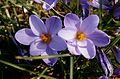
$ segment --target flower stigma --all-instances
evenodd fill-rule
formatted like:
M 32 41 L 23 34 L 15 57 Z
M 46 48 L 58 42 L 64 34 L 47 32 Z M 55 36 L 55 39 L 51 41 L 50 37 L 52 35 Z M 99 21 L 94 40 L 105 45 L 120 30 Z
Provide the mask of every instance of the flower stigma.
M 90 3 L 92 3 L 93 0 L 86 0 Z
M 49 44 L 51 40 L 51 35 L 49 34 L 41 34 L 40 37 L 43 43 Z
M 76 35 L 76 39 L 79 40 L 85 40 L 86 38 L 84 33 L 82 32 L 77 32 Z

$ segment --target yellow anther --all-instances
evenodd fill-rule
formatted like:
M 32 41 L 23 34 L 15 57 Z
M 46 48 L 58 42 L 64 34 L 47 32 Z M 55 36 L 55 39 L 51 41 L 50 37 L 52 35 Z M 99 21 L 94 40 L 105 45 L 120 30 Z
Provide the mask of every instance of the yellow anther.
M 49 44 L 51 40 L 51 35 L 49 34 L 41 34 L 40 37 L 43 43 Z
M 84 33 L 82 32 L 77 32 L 76 35 L 76 39 L 79 40 L 85 40 L 86 38 Z
M 88 0 L 89 3 L 92 3 L 93 0 Z

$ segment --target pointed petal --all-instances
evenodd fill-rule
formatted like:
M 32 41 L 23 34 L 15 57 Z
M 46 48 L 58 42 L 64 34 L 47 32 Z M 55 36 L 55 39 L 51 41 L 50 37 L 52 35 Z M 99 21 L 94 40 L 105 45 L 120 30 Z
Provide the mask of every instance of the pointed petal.
M 92 41 L 87 39 L 87 41 L 86 39 L 87 45 L 85 46 L 79 46 L 78 49 L 81 54 L 86 58 L 88 59 L 92 59 L 96 56 L 96 52 L 95 47 Z M 85 42 L 85 41 L 84 40 L 84 42 Z
M 18 42 L 25 45 L 30 45 L 36 38 L 36 37 L 31 30 L 32 29 L 25 28 L 23 29 L 22 29 L 16 32 L 15 37 Z
M 52 39 L 52 40 L 49 45 L 50 47 L 51 48 L 57 51 L 65 50 L 67 47 L 67 46 L 64 40 L 58 36 L 54 36 Z
M 75 25 L 80 22 L 79 18 L 76 14 L 70 13 L 69 13 L 65 15 L 64 20 L 64 26 L 70 28 L 76 28 Z
M 99 79 L 108 79 L 108 77 L 106 76 L 100 76 Z
M 119 48 L 116 46 L 114 46 L 112 50 L 118 63 L 120 64 L 120 48 Z
M 33 0 L 36 2 L 40 4 L 41 4 L 40 0 Z
M 46 20 L 46 26 L 48 30 L 48 34 L 49 32 L 52 36 L 52 34 L 57 34 L 58 32 L 62 27 L 62 22 L 60 18 L 56 16 L 54 16 L 50 17 L 50 18 Z
M 87 38 L 93 41 L 93 42 L 96 46 L 101 47 L 108 45 L 110 42 L 110 40 L 108 36 L 105 32 L 98 30 L 95 31 L 91 34 L 88 35 Z
M 57 62 L 58 58 L 46 58 L 42 60 L 47 64 L 47 65 L 52 66 Z M 46 50 L 46 52 L 42 53 L 41 56 L 50 55 L 56 55 L 57 53 L 57 52 L 48 47 Z
M 78 46 L 74 46 L 68 43 L 67 45 L 68 49 L 69 50 L 71 54 L 76 55 L 80 55 L 81 54 L 78 50 Z
M 111 64 L 107 58 L 105 54 L 101 49 L 97 49 L 97 51 L 100 63 L 102 68 L 105 73 L 106 76 L 112 76 L 113 72 L 113 68 Z
M 33 42 L 30 47 L 30 55 L 35 56 L 41 55 L 46 49 L 47 46 L 45 46 L 47 45 L 41 42 Z
M 76 36 L 77 29 L 69 28 L 64 28 L 62 29 L 58 32 L 58 34 L 59 36 L 64 39 L 68 41 L 69 40 L 74 39 Z
M 43 21 L 40 19 L 39 18 L 39 17 L 35 15 L 31 15 L 29 18 L 29 21 L 31 29 L 34 34 L 38 36 L 42 33 L 46 33 L 47 31 L 46 26 L 45 26 Z
M 46 10 L 50 10 L 52 8 L 56 5 L 58 0 L 44 0 L 43 8 Z
M 97 27 L 99 22 L 99 17 L 96 15 L 92 15 L 90 16 L 89 16 L 83 20 L 83 21 L 80 28 L 81 32 L 84 32 L 85 34 L 89 34 L 93 32 L 93 30 L 94 32 Z

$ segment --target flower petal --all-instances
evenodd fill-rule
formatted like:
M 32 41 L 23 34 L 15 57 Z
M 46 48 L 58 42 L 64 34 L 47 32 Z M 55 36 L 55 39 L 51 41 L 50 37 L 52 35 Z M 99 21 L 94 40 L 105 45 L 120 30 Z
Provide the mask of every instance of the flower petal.
M 65 28 L 61 29 L 58 33 L 59 36 L 68 41 L 69 40 L 74 39 L 76 36 L 77 29 L 69 28 Z
M 98 49 L 97 48 L 97 52 L 100 64 L 102 68 L 105 73 L 106 76 L 112 76 L 113 72 L 113 68 L 111 64 L 103 51 L 104 50 Z
M 18 42 L 25 45 L 30 45 L 36 38 L 36 37 L 33 33 L 31 29 L 25 28 L 23 29 L 22 29 L 16 32 L 15 37 Z
M 80 22 L 79 18 L 76 14 L 70 13 L 69 13 L 65 15 L 64 20 L 64 26 L 70 28 L 75 28 L 75 25 Z
M 109 44 L 110 42 L 110 40 L 107 34 L 102 31 L 98 30 L 97 30 L 91 34 L 87 35 L 87 38 L 93 41 L 94 44 L 99 47 L 102 47 Z
M 120 64 L 120 48 L 116 46 L 114 46 L 112 50 L 116 59 L 119 64 Z
M 99 22 L 99 17 L 96 15 L 92 15 L 90 16 L 89 16 L 83 20 L 83 21 L 80 28 L 81 32 L 84 32 L 85 34 L 89 34 L 93 32 L 93 30 L 94 32 L 97 27 Z
M 68 50 L 69 50 L 71 54 L 76 55 L 80 55 L 81 54 L 78 50 L 78 46 L 74 46 L 68 43 L 67 44 Z
M 86 58 L 88 59 L 92 59 L 96 56 L 96 52 L 95 47 L 92 41 L 87 39 L 86 42 L 87 40 L 87 45 L 85 46 L 79 46 L 78 49 L 81 54 Z
M 35 35 L 39 36 L 41 33 L 46 33 L 47 31 L 46 26 L 45 26 L 43 21 L 37 16 L 36 15 L 32 15 L 29 17 L 29 21 L 31 29 Z
M 108 79 L 108 77 L 104 75 L 102 76 L 100 76 L 99 79 Z
M 33 42 L 30 47 L 30 55 L 35 56 L 41 55 L 46 49 L 47 46 L 45 46 L 47 45 L 41 42 Z
M 46 58 L 42 60 L 47 64 L 47 65 L 52 66 L 57 62 L 58 58 Z M 48 47 L 46 50 L 46 52 L 42 53 L 41 56 L 50 55 L 56 55 L 57 53 L 57 52 Z
M 33 0 L 36 2 L 40 4 L 41 4 L 40 0 Z
M 43 8 L 46 10 L 49 10 L 55 6 L 58 0 L 44 0 Z
M 49 45 L 50 47 L 51 48 L 57 51 L 65 50 L 67 47 L 67 46 L 64 40 L 58 36 L 54 36 L 52 39 L 52 40 Z
M 62 22 L 60 18 L 56 16 L 54 16 L 50 17 L 50 18 L 46 20 L 46 26 L 48 30 L 48 34 L 49 32 L 52 36 L 52 34 L 57 34 L 58 32 L 62 27 Z

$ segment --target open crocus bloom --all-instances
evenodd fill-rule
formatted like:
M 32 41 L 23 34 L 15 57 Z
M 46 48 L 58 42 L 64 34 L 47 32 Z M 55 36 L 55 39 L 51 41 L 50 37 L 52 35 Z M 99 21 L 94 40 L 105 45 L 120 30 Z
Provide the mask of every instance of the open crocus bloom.
M 29 21 L 31 29 L 27 28 L 22 29 L 18 31 L 17 32 L 15 35 L 16 40 L 22 44 L 26 45 L 30 45 L 30 53 L 32 56 L 43 55 L 50 55 L 57 54 L 57 51 L 65 50 L 67 46 L 65 43 L 65 41 L 63 39 L 56 35 L 58 31 L 62 28 L 62 23 L 59 17 L 55 16 L 53 16 L 47 19 L 45 25 L 44 22 L 40 19 L 39 18 L 39 17 L 35 15 L 31 15 L 29 19 Z M 56 63 L 57 59 L 56 58 L 53 58 L 49 59 L 43 59 L 43 61 L 49 65 L 54 65 Z
M 103 32 L 97 29 L 97 28 L 99 21 L 99 17 L 97 15 L 93 15 L 89 16 L 83 20 L 76 15 L 71 13 L 69 13 L 65 16 L 64 20 L 64 24 L 65 28 L 61 29 L 58 33 L 58 35 L 67 41 L 68 50 L 73 54 L 76 55 L 80 55 L 82 54 L 85 58 L 90 59 L 94 58 L 96 54 L 95 45 L 99 47 L 105 46 L 105 45 L 109 44 L 110 41 L 106 33 Z

